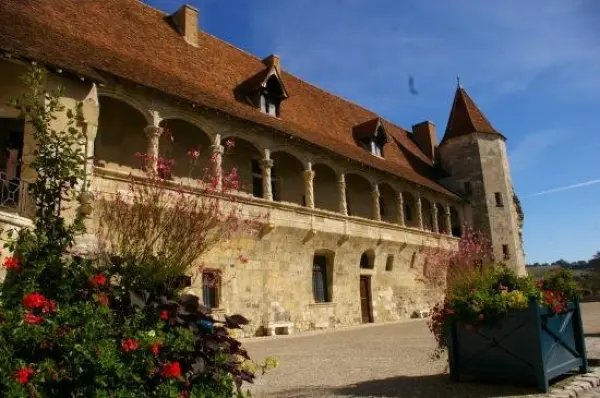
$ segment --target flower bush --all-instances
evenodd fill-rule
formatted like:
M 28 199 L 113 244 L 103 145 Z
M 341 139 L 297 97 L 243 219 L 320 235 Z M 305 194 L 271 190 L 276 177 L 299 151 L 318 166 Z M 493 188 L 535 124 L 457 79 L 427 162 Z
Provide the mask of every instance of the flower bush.
M 242 383 L 252 381 L 256 370 L 264 366 L 253 364 L 239 342 L 230 336 L 229 330 L 241 327 L 249 321 L 240 315 L 227 316 L 223 321 L 217 321 L 206 312 L 195 296 L 183 294 L 180 286 L 165 279 L 161 287 L 158 279 L 144 280 L 131 273 L 132 260 L 116 253 L 101 263 L 69 254 L 76 234 L 84 230 L 80 212 L 70 224 L 62 216 L 65 207 L 72 205 L 84 179 L 83 132 L 77 125 L 84 122 L 80 105 L 74 110 L 65 110 L 58 99 L 62 92 L 45 93 L 45 72 L 36 67 L 24 77 L 30 91 L 13 103 L 31 124 L 37 145 L 34 164 L 39 176 L 29 191 L 36 203 L 35 228 L 21 230 L 7 246 L 14 254 L 2 263 L 8 273 L 0 289 L 0 395 L 7 397 L 222 397 L 243 396 Z M 137 269 L 166 259 L 146 251 L 147 257 L 134 257 Z M 67 130 L 54 130 L 52 126 L 57 114 L 63 112 L 68 120 Z M 168 257 L 175 264 L 175 257 Z
M 568 301 L 577 298 L 577 289 L 574 278 L 568 271 L 564 270 L 550 274 L 537 283 L 530 276 L 517 276 L 512 270 L 501 265 L 482 267 L 475 276 L 464 281 L 454 280 L 453 284 L 448 287 L 445 300 L 434 307 L 428 326 L 436 338 L 437 346 L 434 356 L 439 358 L 447 345 L 446 340 L 449 322 L 453 319 L 458 320 L 461 325 L 470 331 L 483 326 L 494 325 L 511 311 L 527 309 L 531 300 L 535 300 L 538 305 L 548 307 L 555 313 L 562 313 L 566 308 Z

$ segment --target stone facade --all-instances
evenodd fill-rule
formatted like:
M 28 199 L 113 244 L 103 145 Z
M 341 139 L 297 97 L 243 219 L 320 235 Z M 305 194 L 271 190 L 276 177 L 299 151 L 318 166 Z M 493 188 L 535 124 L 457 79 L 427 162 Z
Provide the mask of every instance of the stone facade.
M 124 188 L 129 173 L 140 173 L 136 152 L 157 154 L 175 159 L 174 179 L 193 190 L 199 170 L 188 173 L 186 152 L 197 147 L 200 153 L 199 163 L 218 156 L 217 171 L 238 168 L 241 184 L 238 201 L 247 213 L 267 215 L 269 229 L 256 237 L 241 236 L 214 247 L 200 261 L 222 272 L 219 306 L 214 313 L 242 313 L 252 321 L 244 334 L 260 335 L 269 322 L 290 321 L 297 330 L 347 326 L 365 321 L 359 281 L 363 276 L 368 282 L 368 318 L 376 322 L 398 320 L 431 305 L 440 298 L 441 291 L 426 289 L 419 279 L 423 272 L 418 250 L 424 246 L 456 248 L 459 228 L 472 214 L 473 224 L 492 235 L 496 254 L 505 243 L 516 254 L 518 243 L 509 193 L 510 181 L 504 143 L 472 135 L 463 140 L 455 140 L 441 149 L 443 164 L 453 175 L 454 184 L 468 178 L 474 181 L 472 209 L 464 199 L 446 195 L 284 136 L 279 136 L 261 126 L 206 109 L 194 109 L 169 97 L 142 87 L 113 80 L 102 86 L 52 72 L 47 86 L 65 85 L 66 89 L 65 105 L 71 106 L 83 100 L 87 143 L 85 151 L 91 158 L 85 169 L 93 191 L 100 196 L 108 196 Z M 26 70 L 27 65 L 10 60 L 0 60 L 0 103 L 5 103 L 25 89 L 16 77 Z M 328 299 L 315 303 L 312 271 L 316 256 L 324 256 L 327 262 Z M 34 146 L 25 126 L 21 178 L 25 183 L 35 178 L 35 171 L 28 168 Z M 502 192 L 506 212 L 492 206 L 493 192 Z M 15 223 L 8 216 L 0 220 L 7 225 L 24 226 L 28 219 L 21 217 Z M 0 117 L 17 117 L 12 108 L 0 107 Z M 200 277 L 190 289 L 201 297 L 203 288 Z M 362 259 L 368 253 L 371 267 L 361 267 Z M 226 143 L 232 137 L 236 148 L 228 149 Z M 168 129 L 172 139 L 160 134 Z M 89 224 L 93 232 L 94 219 Z

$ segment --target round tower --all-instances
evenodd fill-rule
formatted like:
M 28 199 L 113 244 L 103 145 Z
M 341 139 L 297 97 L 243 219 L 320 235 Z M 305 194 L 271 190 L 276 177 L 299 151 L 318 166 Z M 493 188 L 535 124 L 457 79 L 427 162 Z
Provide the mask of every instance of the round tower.
M 451 175 L 452 185 L 457 192 L 461 192 L 470 203 L 470 213 L 468 217 L 473 228 L 485 234 L 492 240 L 494 261 L 505 263 L 520 274 L 525 274 L 525 263 L 522 245 L 519 215 L 517 209 L 517 201 L 512 183 L 504 136 L 493 128 L 491 124 L 475 104 L 462 86 L 458 85 L 453 102 L 444 136 L 438 148 L 439 158 L 443 169 Z

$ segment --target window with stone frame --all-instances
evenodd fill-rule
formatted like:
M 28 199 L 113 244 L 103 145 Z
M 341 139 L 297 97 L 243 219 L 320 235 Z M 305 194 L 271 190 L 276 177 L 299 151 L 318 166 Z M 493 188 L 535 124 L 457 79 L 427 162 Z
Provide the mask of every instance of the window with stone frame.
M 503 244 L 502 247 L 503 256 L 504 260 L 506 260 L 510 259 L 510 255 L 509 248 L 507 244 Z
M 503 198 L 501 192 L 495 192 L 495 199 L 496 207 L 504 207 Z
M 331 272 L 328 266 L 328 256 L 316 254 L 313 259 L 312 286 L 314 302 L 319 303 L 331 302 L 330 285 Z
M 211 269 L 207 269 L 202 271 L 202 279 L 203 283 L 202 285 L 203 303 L 206 308 L 210 310 L 212 309 L 219 308 L 220 303 L 221 281 L 221 272 L 218 270 Z
M 373 269 L 374 267 L 374 252 L 371 250 L 369 250 L 364 252 L 361 256 L 360 261 L 360 268 L 367 269 Z
M 261 90 L 260 95 L 260 108 L 262 112 L 274 117 L 279 117 L 280 113 L 280 105 L 281 101 L 284 96 L 283 90 L 281 84 L 276 76 L 272 75 L 267 81 L 265 87 Z
M 8 209 L 18 209 L 24 193 L 23 186 L 20 180 L 21 174 L 21 160 L 23 151 L 25 120 L 16 118 L 0 118 L 0 207 Z

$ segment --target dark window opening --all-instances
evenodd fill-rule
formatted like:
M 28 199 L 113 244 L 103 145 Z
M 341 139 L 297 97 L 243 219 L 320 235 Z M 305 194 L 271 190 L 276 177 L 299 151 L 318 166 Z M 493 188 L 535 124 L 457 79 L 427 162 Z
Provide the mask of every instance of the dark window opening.
M 374 259 L 372 253 L 366 252 L 365 252 L 361 255 L 360 262 L 360 268 L 369 269 L 373 269 L 374 267 Z
M 260 101 L 260 105 L 261 111 L 271 116 L 278 117 L 280 114 L 280 104 L 283 97 L 283 91 L 281 85 L 279 81 L 275 75 L 272 75 L 268 80 L 265 88 L 261 90 Z
M 510 258 L 510 254 L 508 245 L 504 244 L 505 245 L 502 245 L 503 256 L 504 260 L 508 260 Z
M 221 276 L 219 270 L 206 270 L 202 272 L 203 288 L 203 302 L 204 306 L 208 309 L 214 309 L 219 307 L 220 302 L 220 298 Z
M 413 220 L 413 216 L 412 207 L 408 204 L 406 204 L 404 210 L 405 222 L 412 222 Z
M 394 256 L 392 255 L 388 255 L 386 262 L 386 266 L 385 270 L 387 271 L 391 271 L 393 270 Z
M 345 193 L 346 201 L 346 205 L 347 215 L 350 216 L 352 215 L 352 213 L 349 198 L 348 200 L 349 196 L 348 194 L 348 190 L 346 187 Z
M 329 275 L 327 268 L 327 257 L 323 255 L 315 255 L 313 261 L 313 272 L 312 276 L 313 292 L 313 296 L 315 303 L 331 302 L 331 297 L 329 293 L 329 288 L 328 279 Z
M 380 196 L 379 199 L 379 206 L 380 218 L 384 218 L 386 215 L 385 207 L 385 203 L 383 197 Z
M 504 207 L 502 195 L 500 192 L 495 192 L 495 198 L 496 206 L 499 207 Z

